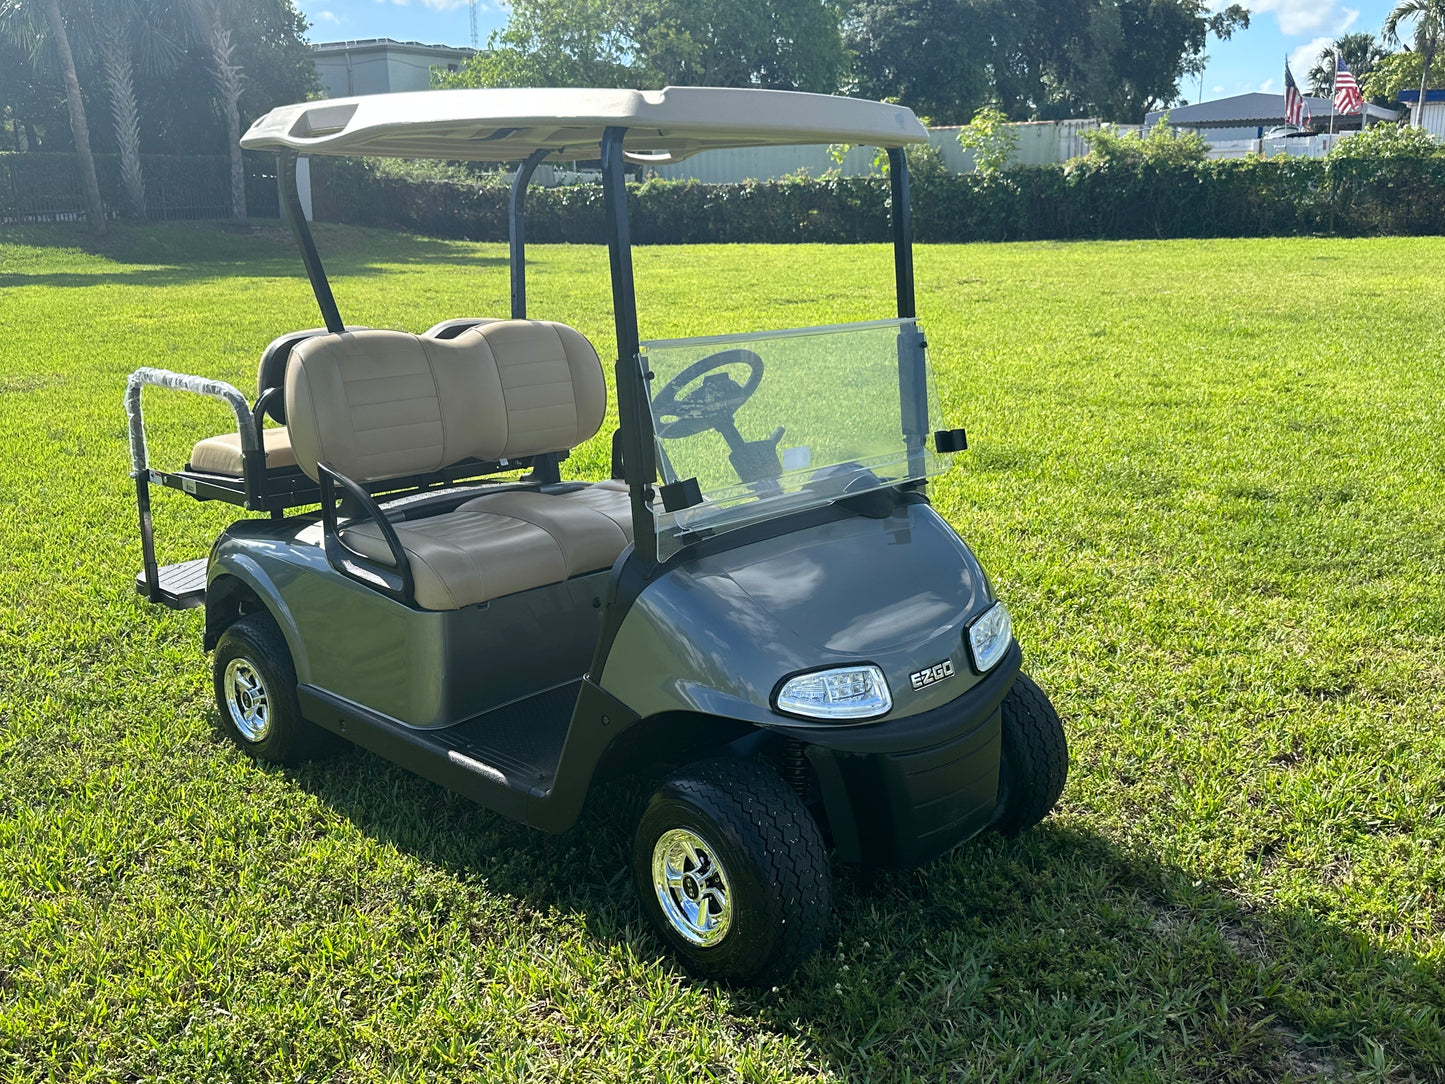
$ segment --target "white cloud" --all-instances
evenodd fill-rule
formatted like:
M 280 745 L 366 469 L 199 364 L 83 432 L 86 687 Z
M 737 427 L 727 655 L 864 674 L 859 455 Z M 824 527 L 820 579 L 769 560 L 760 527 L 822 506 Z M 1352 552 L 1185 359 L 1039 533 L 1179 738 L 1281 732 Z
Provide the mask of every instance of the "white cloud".
M 1275 81 L 1272 77 L 1261 82 L 1256 89 L 1259 93 L 1273 93 L 1275 88 Z
M 1215 85 L 1211 87 L 1211 93 L 1216 94 L 1221 94 L 1225 92 L 1225 88 L 1224 85 Z
M 1289 65 L 1303 91 L 1308 89 L 1303 86 L 1308 71 L 1318 61 L 1322 50 L 1332 45 L 1333 38 L 1324 36 L 1320 36 L 1294 49 L 1289 56 Z
M 318 21 L 331 23 L 335 24 L 341 21 L 335 13 L 329 10 L 323 10 L 314 13 L 313 18 Z
M 1287 36 L 1296 36 L 1313 33 L 1328 25 L 1333 26 L 1337 19 L 1336 8 L 1332 0 L 1322 4 L 1317 0 L 1257 0 L 1252 7 L 1254 15 L 1268 12 L 1275 15 L 1280 31 Z

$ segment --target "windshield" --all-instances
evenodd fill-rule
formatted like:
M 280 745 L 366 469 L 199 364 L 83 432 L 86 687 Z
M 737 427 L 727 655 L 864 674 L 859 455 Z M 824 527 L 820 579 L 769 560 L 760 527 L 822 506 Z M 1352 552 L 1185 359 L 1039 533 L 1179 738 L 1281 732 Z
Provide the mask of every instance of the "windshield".
M 670 513 L 655 505 L 660 557 L 667 557 L 698 534 L 716 532 L 908 480 L 921 480 L 947 469 L 949 458 L 934 453 L 932 435 L 940 426 L 923 334 L 913 319 L 905 319 L 752 334 L 645 342 L 640 359 L 649 382 L 659 470 L 665 484 L 696 478 L 702 503 Z

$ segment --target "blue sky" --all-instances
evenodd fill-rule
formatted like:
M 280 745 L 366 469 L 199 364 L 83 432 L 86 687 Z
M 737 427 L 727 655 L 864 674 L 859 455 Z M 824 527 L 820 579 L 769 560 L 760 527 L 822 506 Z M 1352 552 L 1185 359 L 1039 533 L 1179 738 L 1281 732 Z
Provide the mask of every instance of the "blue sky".
M 1300 82 L 1322 45 L 1347 32 L 1364 31 L 1377 34 L 1392 3 L 1387 0 L 1357 0 L 1356 5 L 1333 0 L 1243 0 L 1251 10 L 1251 27 L 1227 42 L 1212 42 L 1202 88 L 1205 100 L 1250 91 L 1282 92 L 1284 56 L 1290 55 L 1292 69 Z M 470 43 L 468 0 L 299 0 L 298 6 L 311 22 L 310 40 L 325 41 L 379 37 L 457 45 Z M 478 0 L 479 39 L 484 43 L 490 31 L 506 23 L 505 8 L 496 0 Z M 1199 98 L 1202 84 L 1195 81 L 1182 89 L 1191 102 Z

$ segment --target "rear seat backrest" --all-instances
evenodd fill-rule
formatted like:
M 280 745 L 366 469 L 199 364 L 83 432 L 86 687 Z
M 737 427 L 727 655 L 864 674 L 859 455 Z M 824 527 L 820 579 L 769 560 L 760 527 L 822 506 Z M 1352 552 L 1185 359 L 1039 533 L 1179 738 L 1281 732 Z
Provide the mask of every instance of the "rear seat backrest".
M 605 386 L 597 354 L 584 337 L 564 325 L 538 321 L 498 321 L 477 326 L 448 341 L 390 331 L 365 331 L 309 338 L 295 347 L 286 378 L 286 407 L 292 445 L 301 468 L 314 479 L 318 460 L 360 483 L 438 470 L 466 458 L 509 459 L 569 449 L 595 435 L 605 413 Z

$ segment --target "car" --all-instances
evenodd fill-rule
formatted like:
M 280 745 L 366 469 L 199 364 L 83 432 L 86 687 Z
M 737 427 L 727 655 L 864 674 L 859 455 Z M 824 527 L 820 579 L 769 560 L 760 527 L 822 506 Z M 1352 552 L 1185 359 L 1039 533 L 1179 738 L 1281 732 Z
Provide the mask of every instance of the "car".
M 965 431 L 943 424 L 915 302 L 907 149 L 927 136 L 908 108 L 841 97 L 755 89 L 670 88 L 659 91 L 543 89 L 438 91 L 306 102 L 274 109 L 251 125 L 242 146 L 278 153 L 282 200 L 325 325 L 279 335 L 261 355 L 255 401 L 225 383 L 147 367 L 131 375 L 126 396 L 143 557 L 137 589 L 167 607 L 203 606 L 221 729 L 257 759 L 292 765 L 342 737 L 506 816 L 551 833 L 571 828 L 599 779 L 640 772 L 658 783 L 636 826 L 631 863 L 643 909 L 686 967 L 707 979 L 764 984 L 781 981 L 822 944 L 831 910 L 830 860 L 893 868 L 925 865 L 987 828 L 1014 835 L 1042 820 L 1062 793 L 1068 762 L 1065 732 L 1048 696 L 1024 674 L 1010 614 L 973 553 L 929 502 L 928 485 L 966 445 Z M 652 340 L 640 339 L 625 184 L 629 166 L 674 161 L 711 148 L 840 143 L 874 145 L 888 152 L 896 309 L 867 322 Z M 297 155 L 401 156 L 517 163 L 511 194 L 510 314 L 447 319 L 419 334 L 344 324 L 297 195 Z M 608 391 L 597 349 L 577 330 L 528 311 L 524 230 L 527 183 L 540 162 L 601 159 L 612 288 L 618 410 L 610 480 L 566 478 L 567 455 L 601 430 Z M 231 405 L 237 432 L 201 439 L 182 469 L 153 468 L 146 448 L 142 390 L 157 385 L 215 397 Z M 150 509 L 153 485 L 259 512 L 225 529 L 207 557 L 159 568 Z

